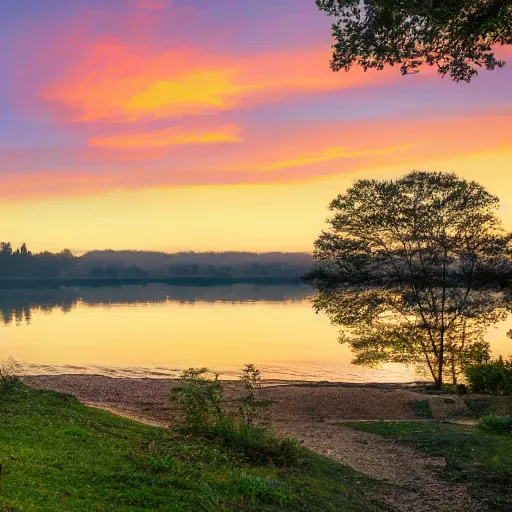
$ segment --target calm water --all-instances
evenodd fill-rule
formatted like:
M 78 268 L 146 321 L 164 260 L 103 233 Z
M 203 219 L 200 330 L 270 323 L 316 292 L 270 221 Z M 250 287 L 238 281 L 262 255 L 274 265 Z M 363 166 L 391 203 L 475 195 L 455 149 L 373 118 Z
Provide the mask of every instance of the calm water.
M 350 364 L 351 356 L 350 349 L 337 343 L 337 331 L 324 316 L 314 314 L 309 301 L 310 288 L 299 286 L 269 286 L 237 285 L 229 287 L 173 287 L 162 285 L 117 287 L 116 288 L 6 291 L 0 292 L 0 359 L 12 357 L 21 363 L 25 373 L 92 373 L 116 376 L 156 377 L 175 376 L 184 368 L 206 366 L 221 373 L 225 377 L 235 376 L 244 363 L 252 362 L 258 365 L 267 379 L 336 380 L 358 382 L 396 382 L 411 381 L 419 377 L 402 365 L 390 364 L 378 370 L 365 369 Z M 488 335 L 496 354 L 510 355 L 512 344 L 504 333 L 512 327 L 512 320 L 490 331 Z

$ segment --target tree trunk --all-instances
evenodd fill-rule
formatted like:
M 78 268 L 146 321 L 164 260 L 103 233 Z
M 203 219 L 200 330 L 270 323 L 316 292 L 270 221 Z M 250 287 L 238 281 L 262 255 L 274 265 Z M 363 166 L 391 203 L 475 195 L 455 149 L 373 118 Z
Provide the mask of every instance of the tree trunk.
M 438 376 L 434 374 L 433 373 L 434 384 L 434 388 L 438 390 L 441 390 L 443 385 L 442 380 L 440 383 Z
M 441 349 L 439 355 L 439 366 L 438 375 L 435 384 L 436 389 L 442 389 L 443 385 L 443 381 L 444 361 L 444 352 L 442 348 Z
M 457 378 L 455 360 L 455 354 L 456 353 L 452 352 L 451 365 L 452 379 L 452 383 L 453 385 L 457 385 Z

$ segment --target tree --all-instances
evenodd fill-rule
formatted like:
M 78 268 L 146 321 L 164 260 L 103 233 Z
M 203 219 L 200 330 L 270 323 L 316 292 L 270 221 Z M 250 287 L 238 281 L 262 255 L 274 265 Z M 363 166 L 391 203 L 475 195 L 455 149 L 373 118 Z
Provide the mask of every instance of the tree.
M 4 256 L 11 256 L 13 253 L 12 246 L 10 242 L 0 242 L 0 254 Z
M 316 0 L 318 7 L 336 19 L 332 26 L 334 41 L 331 68 L 335 71 L 343 70 L 348 71 L 354 63 L 362 66 L 365 71 L 372 68 L 381 70 L 387 65 L 399 65 L 402 74 L 417 73 L 422 65 L 435 66 L 442 76 L 449 75 L 453 80 L 469 82 L 477 74 L 479 68 L 493 69 L 504 66 L 504 62 L 497 59 L 493 51 L 493 46 L 512 44 L 512 0 Z
M 455 384 L 462 366 L 488 358 L 489 347 L 484 340 L 485 328 L 506 317 L 512 299 L 508 291 L 512 280 L 511 244 L 512 236 L 502 230 L 497 214 L 498 200 L 477 183 L 460 179 L 454 174 L 427 172 L 413 172 L 403 177 L 391 181 L 360 180 L 331 203 L 330 210 L 335 213 L 328 221 L 330 226 L 315 242 L 315 265 L 303 279 L 315 287 L 314 307 L 325 312 L 333 323 L 342 327 L 340 342 L 349 342 L 356 355 L 355 363 L 373 365 L 388 361 L 419 365 L 427 369 L 437 386 L 442 386 L 444 378 L 449 375 Z

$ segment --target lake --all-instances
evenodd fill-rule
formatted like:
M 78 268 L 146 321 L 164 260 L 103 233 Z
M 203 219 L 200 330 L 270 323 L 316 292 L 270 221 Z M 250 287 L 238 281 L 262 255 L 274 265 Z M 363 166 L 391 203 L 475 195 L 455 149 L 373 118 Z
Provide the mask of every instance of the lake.
M 177 287 L 160 284 L 153 285 L 71 289 L 0 291 L 0 359 L 13 358 L 21 364 L 23 372 L 33 374 L 90 373 L 123 377 L 166 377 L 179 375 L 182 369 L 192 367 L 207 367 L 218 372 L 225 378 L 234 378 L 245 363 L 253 363 L 261 368 L 264 378 L 273 379 L 324 380 L 354 382 L 407 382 L 420 378 L 412 370 L 398 364 L 388 364 L 376 370 L 358 367 L 350 363 L 352 356 L 348 347 L 337 343 L 337 329 L 321 314 L 316 316 L 310 304 L 311 288 L 302 285 L 272 286 L 243 285 L 200 287 Z M 495 354 L 509 355 L 512 351 L 512 343 L 505 335 L 512 323 L 508 321 L 489 331 L 488 336 Z

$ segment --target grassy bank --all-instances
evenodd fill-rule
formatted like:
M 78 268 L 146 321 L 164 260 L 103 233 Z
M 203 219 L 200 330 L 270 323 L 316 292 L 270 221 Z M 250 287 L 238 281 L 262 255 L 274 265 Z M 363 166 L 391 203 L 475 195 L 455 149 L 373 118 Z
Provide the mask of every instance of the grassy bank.
M 446 461 L 446 467 L 441 469 L 441 476 L 449 481 L 466 483 L 471 496 L 486 509 L 490 511 L 512 511 L 512 436 L 498 436 L 482 432 L 474 426 L 429 422 L 411 422 L 389 423 L 371 423 L 350 423 L 344 424 L 356 429 L 385 436 L 410 445 L 419 450 L 433 456 L 443 457 Z M 492 403 L 486 402 L 485 407 L 493 407 Z
M 70 396 L 48 391 L 36 391 L 22 386 L 17 390 L 0 394 L 0 512 L 119 511 L 205 511 L 210 512 L 233 511 L 308 511 L 312 512 L 347 511 L 375 512 L 388 509 L 370 498 L 378 484 L 348 468 L 304 450 L 300 467 L 277 468 L 271 465 L 249 465 L 243 456 L 212 442 L 186 436 L 177 432 L 143 425 L 105 412 L 86 407 Z

